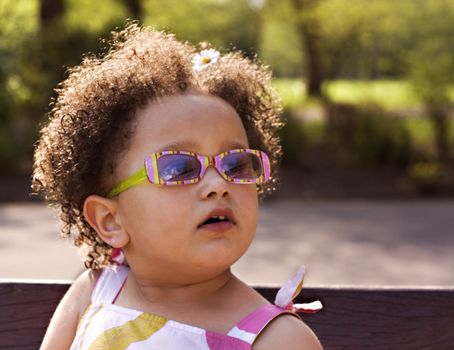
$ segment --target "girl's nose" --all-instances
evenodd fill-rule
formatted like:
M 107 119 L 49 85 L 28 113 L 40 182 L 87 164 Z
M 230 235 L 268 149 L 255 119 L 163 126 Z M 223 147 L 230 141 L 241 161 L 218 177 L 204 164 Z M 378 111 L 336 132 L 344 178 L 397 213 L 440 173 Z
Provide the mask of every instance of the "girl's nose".
M 228 182 L 220 175 L 216 168 L 209 166 L 200 182 L 201 188 L 201 195 L 202 199 L 215 198 L 217 199 L 228 198 L 230 195 Z

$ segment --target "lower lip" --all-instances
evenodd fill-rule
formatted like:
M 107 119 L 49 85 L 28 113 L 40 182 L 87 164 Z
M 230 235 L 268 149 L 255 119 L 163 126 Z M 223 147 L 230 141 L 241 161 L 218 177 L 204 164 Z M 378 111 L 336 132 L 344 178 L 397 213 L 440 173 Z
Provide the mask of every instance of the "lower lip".
M 224 221 L 222 222 L 212 223 L 199 226 L 199 228 L 216 232 L 223 232 L 228 230 L 232 228 L 233 226 L 234 225 L 230 222 L 228 221 Z

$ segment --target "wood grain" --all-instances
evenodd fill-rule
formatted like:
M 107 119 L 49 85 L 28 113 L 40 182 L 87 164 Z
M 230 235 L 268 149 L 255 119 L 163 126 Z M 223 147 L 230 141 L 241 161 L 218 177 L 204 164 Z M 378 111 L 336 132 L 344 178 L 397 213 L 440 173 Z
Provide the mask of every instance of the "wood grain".
M 295 302 L 323 301 L 324 309 L 318 313 L 301 315 L 305 321 L 319 337 L 325 349 L 440 349 L 454 349 L 454 288 L 406 288 L 326 287 L 320 288 L 306 287 Z M 38 349 L 49 321 L 59 301 L 68 288 L 69 284 L 37 282 L 17 282 L 1 281 L 0 286 L 0 349 Z M 262 287 L 254 287 L 272 303 L 277 290 L 276 288 Z

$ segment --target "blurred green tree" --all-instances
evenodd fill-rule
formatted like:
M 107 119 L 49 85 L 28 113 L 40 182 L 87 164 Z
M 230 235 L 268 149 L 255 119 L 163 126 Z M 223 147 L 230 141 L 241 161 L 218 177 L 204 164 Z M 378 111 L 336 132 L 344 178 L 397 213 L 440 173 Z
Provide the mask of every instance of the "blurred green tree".
M 274 74 L 279 77 L 299 77 L 304 75 L 305 57 L 294 19 L 293 10 L 290 2 L 286 0 L 282 1 L 272 0 L 266 0 L 260 10 L 261 18 L 262 18 L 259 48 L 260 57 L 273 68 Z
M 372 0 L 365 3 L 361 0 L 267 0 L 268 13 L 291 25 L 298 34 L 300 43 L 298 47 L 303 53 L 300 65 L 305 78 L 308 96 L 327 98 L 322 89 L 324 81 L 339 78 L 357 79 L 392 78 L 408 78 L 412 83 L 417 96 L 424 106 L 433 126 L 437 151 L 439 160 L 446 163 L 451 159 L 449 140 L 449 123 L 452 106 L 450 99 L 449 90 L 454 81 L 454 60 L 452 56 L 454 49 L 454 2 L 441 0 L 434 1 L 416 0 L 412 1 Z M 277 11 L 281 7 L 288 7 L 294 11 Z M 290 51 L 295 37 L 287 47 Z
M 301 41 L 306 53 L 306 63 L 307 87 L 306 91 L 309 96 L 321 98 L 322 96 L 322 86 L 325 74 L 320 45 L 320 22 L 316 15 L 315 10 L 319 4 L 320 0 L 292 0 L 293 8 L 295 12 L 297 29 L 298 29 Z
M 205 41 L 209 42 L 218 47 L 229 48 L 235 48 L 242 51 L 249 57 L 255 56 L 258 48 L 260 21 L 259 11 L 246 0 L 237 1 L 227 0 L 206 0 L 190 1 L 168 0 L 155 0 L 144 3 L 144 23 L 174 33 L 179 39 L 189 41 L 195 44 Z
M 98 37 L 107 37 L 110 30 L 123 23 L 127 10 L 119 0 L 108 0 L 95 4 L 88 0 L 17 0 L 2 0 L 0 8 L 0 17 L 3 23 L 0 27 L 0 58 L 2 62 L 0 69 L 0 123 L 0 166 L 2 173 L 30 172 L 33 144 L 37 137 L 38 125 L 45 115 L 55 87 L 64 78 L 66 67 L 79 64 L 82 53 L 98 51 Z M 89 15 L 83 12 L 90 8 Z
M 414 30 L 419 39 L 406 55 L 409 66 L 409 76 L 415 92 L 425 105 L 426 113 L 433 127 L 438 160 L 442 163 L 448 163 L 451 159 L 449 139 L 450 135 L 449 122 L 453 107 L 449 94 L 449 89 L 454 80 L 454 58 L 452 53 L 454 48 L 454 3 L 449 1 L 442 1 L 428 2 L 417 0 L 418 10 L 411 13 L 406 18 L 408 22 L 415 22 L 419 24 Z
M 445 0 L 430 1 L 422 0 L 369 0 L 366 5 L 364 0 L 196 0 L 188 1 L 166 0 L 106 0 L 99 2 L 88 0 L 0 0 L 0 7 L 0 103 L 0 159 L 1 171 L 27 168 L 30 164 L 33 142 L 36 137 L 37 127 L 30 127 L 43 119 L 56 84 L 65 77 L 65 68 L 79 63 L 83 52 L 99 52 L 99 37 L 107 37 L 112 29 L 123 26 L 126 18 L 138 19 L 148 25 L 174 32 L 181 39 L 197 43 L 206 40 L 219 47 L 240 49 L 251 58 L 259 51 L 261 59 L 271 66 L 277 75 L 289 77 L 304 76 L 309 91 L 315 96 L 324 95 L 324 81 L 338 79 L 410 78 L 416 94 L 426 107 L 437 135 L 439 160 L 450 159 L 448 124 L 452 97 L 454 36 L 453 31 L 454 15 L 453 2 Z
M 27 136 L 30 132 L 30 125 L 32 125 L 23 111 L 23 107 L 32 96 L 33 91 L 24 86 L 21 74 L 20 59 L 27 41 L 27 37 L 38 30 L 38 16 L 39 6 L 38 2 L 5 0 L 0 3 L 0 17 L 2 21 L 0 28 L 0 131 L 0 168 L 2 173 L 13 173 L 22 167 L 21 157 L 26 151 L 26 143 L 31 143 Z
M 40 0 L 40 25 L 42 30 L 44 30 L 52 25 L 56 21 L 57 21 L 63 17 L 65 10 L 65 2 L 62 0 Z
M 126 7 L 129 13 L 131 19 L 136 20 L 140 21 L 139 22 L 143 21 L 143 12 L 142 1 L 140 0 L 124 0 L 125 7 Z

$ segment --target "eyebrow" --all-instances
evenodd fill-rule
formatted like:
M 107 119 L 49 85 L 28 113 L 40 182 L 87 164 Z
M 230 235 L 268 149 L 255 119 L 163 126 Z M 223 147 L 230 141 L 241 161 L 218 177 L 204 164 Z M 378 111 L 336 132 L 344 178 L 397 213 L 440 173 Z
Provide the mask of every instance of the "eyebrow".
M 187 151 L 196 149 L 200 145 L 196 142 L 190 141 L 176 141 L 164 145 L 164 146 L 160 147 L 156 152 L 160 152 L 168 150 L 185 150 Z M 234 141 L 224 141 L 221 145 L 221 151 L 242 148 L 248 148 L 247 146 L 240 142 Z
M 198 144 L 191 141 L 180 141 L 182 142 L 175 141 L 177 142 L 173 142 L 166 144 L 158 149 L 157 152 L 160 152 L 168 150 L 185 150 L 193 148 Z

